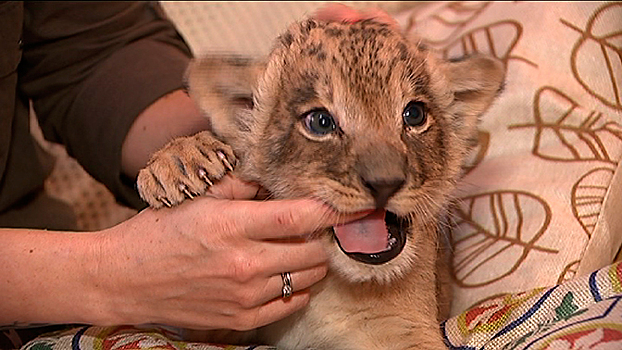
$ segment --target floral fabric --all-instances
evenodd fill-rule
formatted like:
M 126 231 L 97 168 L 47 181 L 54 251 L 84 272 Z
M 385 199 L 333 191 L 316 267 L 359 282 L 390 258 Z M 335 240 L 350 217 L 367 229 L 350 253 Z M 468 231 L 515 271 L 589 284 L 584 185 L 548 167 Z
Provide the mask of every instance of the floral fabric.
M 590 274 L 550 288 L 540 288 L 524 292 L 493 297 L 442 323 L 441 328 L 449 349 L 472 350 L 550 350 L 557 349 L 577 350 L 581 349 L 622 350 L 622 261 Z M 141 350 L 164 349 L 195 350 L 269 350 L 277 348 L 266 346 L 237 346 L 180 342 L 176 333 L 163 327 L 90 327 L 86 326 L 42 336 L 25 345 L 21 350 Z
M 622 349 L 622 306 L 620 302 L 622 298 L 622 263 L 617 263 L 586 276 L 572 280 L 548 289 L 536 289 L 521 293 L 496 296 L 441 324 L 448 348 L 465 350 L 478 349 L 505 349 L 509 350 L 546 349 Z

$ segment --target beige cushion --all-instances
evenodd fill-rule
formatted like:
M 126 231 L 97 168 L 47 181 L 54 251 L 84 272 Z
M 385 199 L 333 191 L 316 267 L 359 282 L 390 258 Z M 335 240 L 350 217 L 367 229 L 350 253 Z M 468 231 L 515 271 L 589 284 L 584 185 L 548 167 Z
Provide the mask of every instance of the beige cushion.
M 440 50 L 448 57 L 458 57 L 475 52 L 490 53 L 506 62 L 508 71 L 505 91 L 482 120 L 479 147 L 473 161 L 475 167 L 466 175 L 459 194 L 463 203 L 455 218 L 458 228 L 451 238 L 454 254 L 453 273 L 455 285 L 454 315 L 479 301 L 503 293 L 553 285 L 576 275 L 582 275 L 612 263 L 622 241 L 622 172 L 619 165 L 622 153 L 622 3 L 579 2 L 465 2 L 433 4 L 420 11 L 405 11 L 396 16 L 408 33 L 421 37 L 425 43 Z

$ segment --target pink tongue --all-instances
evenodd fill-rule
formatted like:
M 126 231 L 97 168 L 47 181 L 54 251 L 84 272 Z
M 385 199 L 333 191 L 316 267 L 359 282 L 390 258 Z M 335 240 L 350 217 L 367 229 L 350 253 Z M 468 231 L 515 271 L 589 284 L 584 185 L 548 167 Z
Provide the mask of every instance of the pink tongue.
M 389 234 L 384 220 L 386 211 L 382 209 L 378 209 L 362 219 L 346 224 L 334 227 L 335 233 L 342 249 L 348 253 L 360 253 L 369 254 L 378 253 L 387 250 L 388 246 L 388 238 Z

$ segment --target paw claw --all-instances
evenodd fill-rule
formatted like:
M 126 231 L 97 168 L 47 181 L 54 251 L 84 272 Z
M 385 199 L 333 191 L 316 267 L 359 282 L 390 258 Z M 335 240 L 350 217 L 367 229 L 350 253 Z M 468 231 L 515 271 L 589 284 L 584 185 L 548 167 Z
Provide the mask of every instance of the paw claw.
M 169 208 L 173 207 L 172 206 L 172 203 L 165 197 L 160 196 L 156 198 L 158 199 L 157 200 L 163 203 L 163 204 Z
M 213 182 L 208 178 L 207 173 L 204 169 L 199 169 L 198 173 L 198 177 L 204 181 L 208 186 L 212 186 L 213 184 Z
M 188 198 L 192 200 L 198 194 L 194 193 L 194 195 L 188 188 L 185 184 L 181 183 L 178 186 L 180 191 L 184 193 Z
M 147 166 L 139 174 L 137 185 L 141 197 L 154 208 L 175 206 L 188 199 L 193 199 L 203 194 L 229 171 L 233 171 L 237 159 L 229 146 L 217 140 L 210 133 L 202 132 L 193 136 L 177 138 L 155 153 Z
M 233 171 L 233 167 L 229 162 L 226 157 L 226 155 L 220 150 L 216 152 L 216 153 L 225 167 L 230 171 Z

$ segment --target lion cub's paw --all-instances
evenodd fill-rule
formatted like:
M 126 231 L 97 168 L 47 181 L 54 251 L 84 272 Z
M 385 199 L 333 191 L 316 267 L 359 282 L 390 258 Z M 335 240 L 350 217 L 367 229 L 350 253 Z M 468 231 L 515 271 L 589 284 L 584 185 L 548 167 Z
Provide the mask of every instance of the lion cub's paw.
M 213 184 L 224 176 L 228 171 L 232 171 L 237 161 L 232 149 L 227 145 L 217 140 L 207 132 L 202 132 L 193 136 L 177 138 L 155 153 L 145 168 L 140 171 L 137 180 L 138 191 L 142 199 L 152 207 L 157 208 L 164 206 L 170 207 L 178 204 L 187 198 L 191 199 L 205 193 Z

